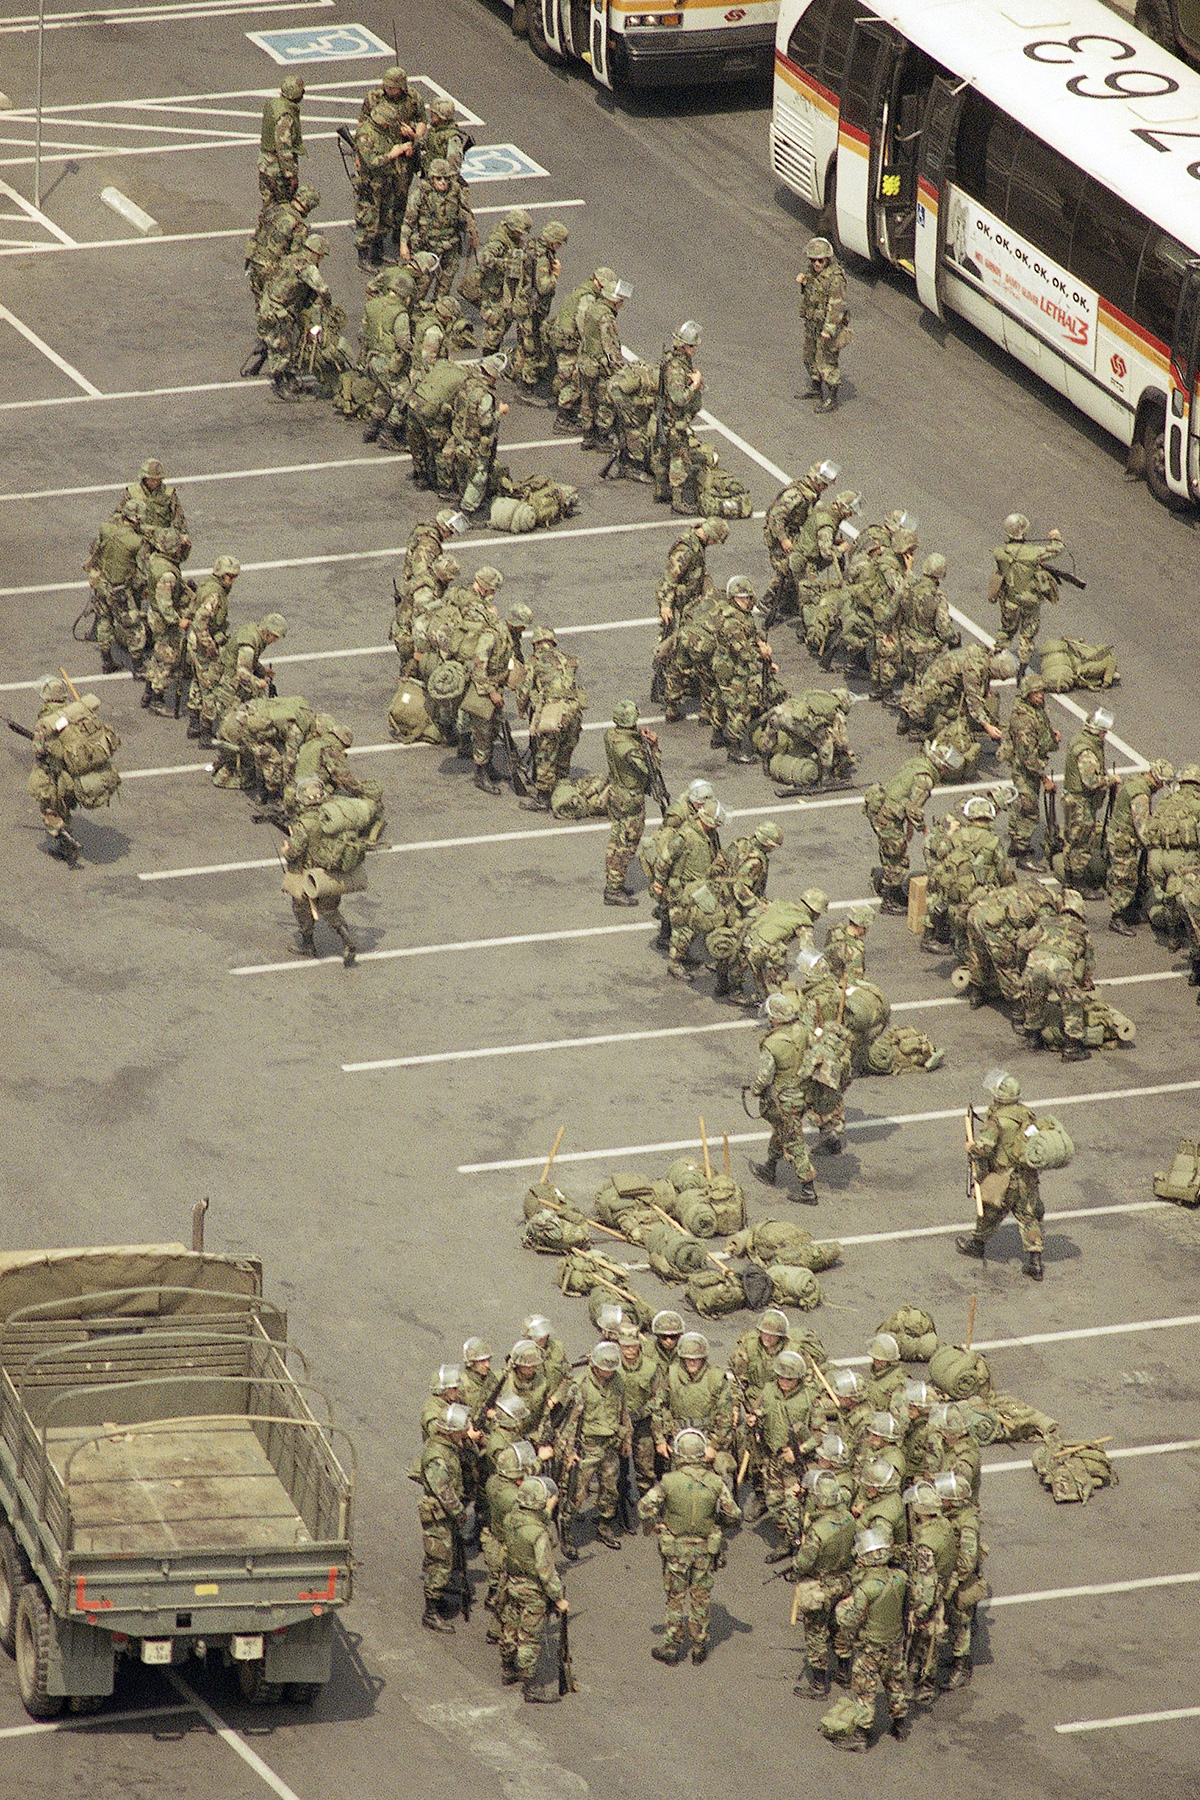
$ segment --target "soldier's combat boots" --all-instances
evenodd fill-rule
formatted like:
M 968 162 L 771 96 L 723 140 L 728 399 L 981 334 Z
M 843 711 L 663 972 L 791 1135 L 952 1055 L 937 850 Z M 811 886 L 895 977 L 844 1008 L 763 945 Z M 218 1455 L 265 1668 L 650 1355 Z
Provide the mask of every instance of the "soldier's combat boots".
M 716 967 L 713 993 L 715 998 L 726 998 L 730 992 L 730 973 L 728 964 L 720 964 Z
M 54 836 L 52 847 L 54 853 L 63 859 L 72 870 L 81 867 L 81 847 L 71 833 L 65 827 Z
M 777 1159 L 769 1157 L 761 1162 L 750 1161 L 750 1168 L 755 1178 L 767 1185 L 774 1185 L 776 1180 L 777 1166 Z
M 828 1667 L 818 1669 L 808 1666 L 801 1681 L 794 1688 L 794 1695 L 822 1699 L 829 1697 L 831 1686 L 831 1679 Z
M 669 955 L 667 965 L 667 974 L 677 980 L 690 983 L 694 978 L 694 973 L 683 959 Z
M 145 678 L 143 692 L 140 703 L 142 707 L 148 709 L 151 705 L 154 695 L 153 689 L 150 680 Z
M 904 1742 L 910 1737 L 911 1725 L 907 1715 L 891 1719 L 890 1728 L 891 1734 L 897 1741 Z
M 1040 1282 L 1043 1278 L 1043 1264 L 1042 1251 L 1030 1251 L 1027 1255 L 1023 1270 L 1024 1274 L 1031 1279 Z
M 349 967 L 353 966 L 357 953 L 357 946 L 352 939 L 346 926 L 340 919 L 335 918 L 328 921 L 343 944 L 343 960 L 344 966 Z
M 363 442 L 372 443 L 378 439 L 383 423 L 383 415 L 376 417 L 372 417 L 364 429 L 362 434 Z
M 427 1599 L 424 1610 L 421 1623 L 427 1629 L 445 1634 L 454 1634 L 455 1628 L 450 1621 L 442 1617 L 438 1609 L 436 1601 Z
M 1125 936 L 1130 937 L 1135 935 L 1135 930 L 1126 917 L 1119 913 L 1114 913 L 1110 919 L 1108 928 L 1114 933 Z
M 682 1661 L 686 1653 L 685 1646 L 680 1643 L 659 1645 L 652 1647 L 651 1654 L 654 1659 L 668 1665 L 676 1665 Z
M 814 1180 L 810 1179 L 799 1181 L 797 1192 L 794 1197 L 798 1203 L 808 1205 L 815 1205 L 819 1203 Z
M 310 957 L 315 958 L 317 954 L 313 931 L 299 933 L 297 942 L 288 946 L 289 954 L 299 957 Z
M 693 1646 L 691 1653 L 691 1661 L 694 1666 L 700 1666 L 707 1660 L 709 1653 L 709 1647 L 707 1641 Z
M 603 898 L 604 904 L 612 906 L 632 907 L 639 904 L 638 897 L 622 887 L 616 887 L 606 886 L 603 892 Z
M 839 401 L 839 387 L 835 385 L 824 384 L 824 394 L 822 399 L 814 409 L 817 414 L 828 414 L 837 409 Z
M 973 1234 L 955 1237 L 955 1246 L 957 1251 L 964 1256 L 982 1261 L 985 1259 L 986 1247 L 983 1239 Z
M 1090 1059 L 1091 1051 L 1081 1042 L 1070 1040 L 1064 1046 L 1061 1053 L 1061 1061 L 1066 1062 L 1079 1062 Z
M 950 1671 L 943 1685 L 948 1690 L 953 1690 L 968 1684 L 971 1678 L 972 1668 L 970 1657 L 954 1657 Z
M 615 1530 L 612 1521 L 608 1519 L 601 1519 L 596 1526 L 596 1536 L 598 1541 L 611 1549 L 616 1550 L 620 1549 L 620 1539 Z
M 101 671 L 105 673 L 114 673 L 117 669 L 117 664 L 110 648 L 106 646 L 101 648 Z
M 188 709 L 188 723 L 186 735 L 189 740 L 200 740 L 203 734 L 203 726 L 199 711 Z
M 494 778 L 489 765 L 476 764 L 474 770 L 474 785 L 482 791 L 491 795 L 498 795 L 500 790 L 498 782 Z

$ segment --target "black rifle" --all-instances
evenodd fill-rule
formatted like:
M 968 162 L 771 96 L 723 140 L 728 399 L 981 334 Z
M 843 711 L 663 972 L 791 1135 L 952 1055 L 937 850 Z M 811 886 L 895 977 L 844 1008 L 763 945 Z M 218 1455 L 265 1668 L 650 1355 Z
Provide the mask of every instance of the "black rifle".
M 1059 831 L 1057 813 L 1057 789 L 1043 789 L 1043 808 L 1045 823 L 1047 856 L 1053 855 L 1061 846 L 1063 841 Z
M 566 1611 L 558 1614 L 559 1622 L 559 1690 L 560 1696 L 576 1692 L 569 1641 L 569 1616 Z
M 501 713 L 498 724 L 498 734 L 508 760 L 509 778 L 515 794 L 519 797 L 524 797 L 530 792 L 523 771 L 522 760 L 516 748 L 510 724 Z
M 471 1587 L 467 1565 L 465 1545 L 460 1529 L 455 1525 L 452 1529 L 453 1552 L 453 1575 L 457 1589 L 464 1621 L 469 1623 L 472 1607 Z
M 259 374 L 268 358 L 268 348 L 263 341 L 259 340 L 240 367 L 239 374 L 241 378 L 250 378 Z
M 30 741 L 34 741 L 35 735 L 34 731 L 5 715 L 0 715 L 10 730 Z
M 1101 845 L 1106 846 L 1110 822 L 1114 808 L 1117 791 L 1116 786 L 1110 786 L 1107 793 L 1103 818 L 1101 828 Z
M 74 621 L 72 627 L 72 636 L 75 641 L 84 642 L 96 640 L 98 616 L 96 609 L 94 596 L 90 596 L 87 602 Z M 86 618 L 90 618 L 90 624 L 81 637 L 78 631 L 78 626 Z
M 1087 587 L 1087 581 L 1081 578 L 1072 570 L 1065 569 L 1051 563 L 1047 563 L 1042 566 L 1055 580 L 1066 583 L 1081 591 L 1085 591 Z
M 633 1471 L 632 1457 L 618 1456 L 618 1467 L 617 1499 L 618 1503 L 617 1518 L 618 1529 L 624 1534 L 633 1529 L 630 1497 L 628 1483 Z
M 273 667 L 269 666 L 259 672 L 265 677 L 267 685 L 266 692 L 268 698 L 279 697 Z
M 671 796 L 666 786 L 661 767 L 660 754 L 656 743 L 652 743 L 643 734 L 643 741 L 646 745 L 650 769 L 650 785 L 649 790 L 665 814 L 671 803 Z
M 485 1394 L 470 1421 L 477 1430 L 487 1431 L 486 1416 L 502 1390 L 510 1372 L 507 1361 L 499 1375 Z
M 352 185 L 357 180 L 357 156 L 354 135 L 348 126 L 342 125 L 336 128 L 335 136 L 345 171 Z
M 177 721 L 180 716 L 181 706 L 185 683 L 190 683 L 190 663 L 187 645 L 187 635 L 186 630 L 182 636 L 179 658 L 175 672 L 175 691 L 173 716 Z

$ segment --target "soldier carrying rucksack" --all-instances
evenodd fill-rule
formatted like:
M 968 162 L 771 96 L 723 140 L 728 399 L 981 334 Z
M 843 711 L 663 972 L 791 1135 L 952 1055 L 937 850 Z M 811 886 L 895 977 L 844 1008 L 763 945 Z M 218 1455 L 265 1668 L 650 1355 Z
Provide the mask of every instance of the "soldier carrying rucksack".
M 325 783 L 316 777 L 307 777 L 296 784 L 297 813 L 281 853 L 286 871 L 282 890 L 290 896 L 300 936 L 291 954 L 316 957 L 315 926 L 321 918 L 342 941 L 344 965 L 352 966 L 358 949 L 339 913 L 343 894 L 364 891 L 367 885 L 365 863 L 367 849 L 375 842 L 383 821 L 370 800 L 329 795 Z
M 38 684 L 40 710 L 34 731 L 20 733 L 31 738 L 36 762 L 28 781 L 28 790 L 39 806 L 43 824 L 50 838 L 52 851 L 75 869 L 81 862 L 81 848 L 69 829 L 70 816 L 77 804 L 90 811 L 108 805 L 121 782 L 110 760 L 121 742 L 114 728 L 98 718 L 100 702 L 93 694 L 77 695 L 60 677 L 46 676 Z

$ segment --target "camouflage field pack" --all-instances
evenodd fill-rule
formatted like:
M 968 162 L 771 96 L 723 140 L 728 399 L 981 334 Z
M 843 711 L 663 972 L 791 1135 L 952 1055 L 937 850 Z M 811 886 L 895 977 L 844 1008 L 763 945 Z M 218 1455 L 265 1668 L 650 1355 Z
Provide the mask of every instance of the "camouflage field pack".
M 1153 1179 L 1153 1192 L 1158 1197 L 1191 1207 L 1200 1206 L 1200 1143 L 1189 1140 L 1181 1140 L 1168 1170 L 1156 1172 Z

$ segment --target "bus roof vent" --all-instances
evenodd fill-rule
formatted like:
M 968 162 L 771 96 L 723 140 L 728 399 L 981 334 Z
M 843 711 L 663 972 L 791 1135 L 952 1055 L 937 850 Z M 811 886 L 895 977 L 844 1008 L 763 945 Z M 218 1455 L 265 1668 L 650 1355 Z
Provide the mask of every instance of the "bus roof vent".
M 1130 112 L 1151 126 L 1200 125 L 1200 115 L 1177 95 L 1131 98 L 1127 103 Z

